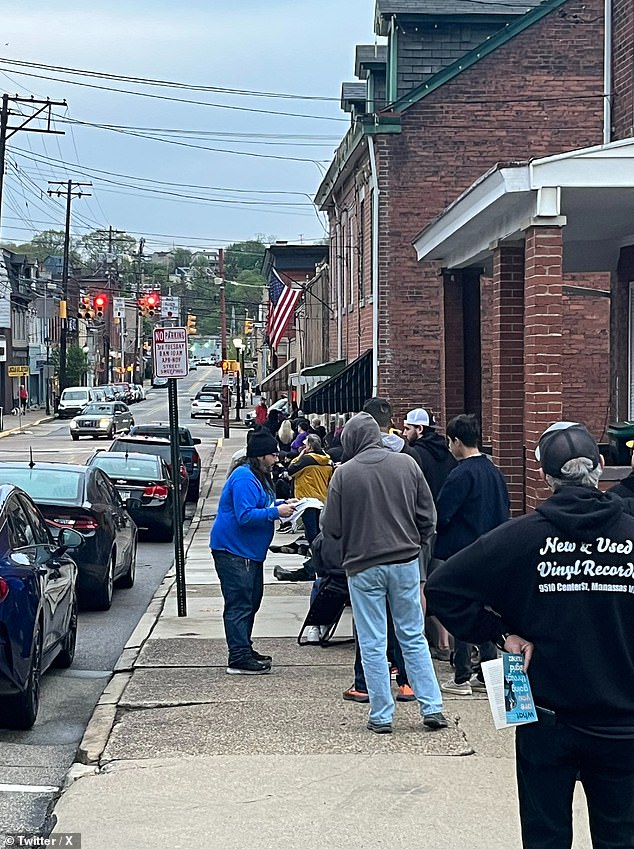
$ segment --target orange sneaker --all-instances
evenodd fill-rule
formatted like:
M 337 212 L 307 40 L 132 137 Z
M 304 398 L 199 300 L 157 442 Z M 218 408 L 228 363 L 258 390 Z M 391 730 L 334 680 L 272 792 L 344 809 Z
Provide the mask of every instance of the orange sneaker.
M 406 684 L 399 686 L 398 693 L 396 696 L 396 701 L 407 702 L 416 700 L 416 696 L 410 686 Z
M 343 699 L 352 701 L 360 703 L 369 703 L 369 694 L 357 690 L 352 686 L 343 692 Z

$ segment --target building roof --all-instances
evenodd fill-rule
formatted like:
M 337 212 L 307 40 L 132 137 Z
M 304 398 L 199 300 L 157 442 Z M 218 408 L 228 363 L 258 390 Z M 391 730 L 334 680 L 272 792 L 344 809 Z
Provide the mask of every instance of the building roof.
M 364 79 L 366 75 L 362 72 L 371 67 L 385 65 L 387 61 L 387 45 L 383 44 L 374 44 L 372 45 L 357 45 L 355 49 L 355 76 L 360 79 Z
M 356 103 L 365 103 L 367 99 L 367 85 L 365 81 L 362 82 L 346 82 L 342 83 L 341 98 L 341 108 L 345 111 L 350 111 L 351 104 Z
M 440 17 L 481 15 L 510 17 L 524 14 L 541 4 L 542 0 L 505 0 L 485 2 L 481 0 L 376 0 L 375 13 L 375 33 L 382 35 L 388 35 L 387 19 L 393 15 L 416 16 L 429 16 Z

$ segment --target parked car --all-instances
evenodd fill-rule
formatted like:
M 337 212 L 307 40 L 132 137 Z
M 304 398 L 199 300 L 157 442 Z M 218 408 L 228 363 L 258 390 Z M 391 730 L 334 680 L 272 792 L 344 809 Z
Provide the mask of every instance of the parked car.
M 69 528 L 61 529 L 54 539 L 42 516 L 33 502 L 24 492 L 12 485 L 5 484 L 0 486 L 0 569 L 0 727 L 28 730 L 34 723 L 38 713 L 40 694 L 40 677 L 52 664 L 66 669 L 73 663 L 77 632 L 76 563 L 67 552 L 77 550 L 83 543 L 81 535 Z
M 123 501 L 129 504 L 129 513 L 139 528 L 149 529 L 153 540 L 172 541 L 174 534 L 173 505 L 174 501 L 174 488 L 167 463 L 156 455 L 133 452 L 108 452 L 104 451 L 93 455 L 89 462 L 92 467 L 99 468 L 108 475 Z
M 213 365 L 213 363 L 211 359 L 207 357 L 202 357 L 198 360 L 198 364 L 201 366 L 208 366 Z
M 80 465 L 49 462 L 36 463 L 32 468 L 28 462 L 2 462 L 0 466 L 2 479 L 23 489 L 34 501 L 54 534 L 67 527 L 80 532 L 84 544 L 72 554 L 78 566 L 77 590 L 80 603 L 87 608 L 106 610 L 111 607 L 114 585 L 128 589 L 134 584 L 137 552 L 137 529 L 109 478 L 99 470 Z
M 200 391 L 191 399 L 190 414 L 191 418 L 202 417 L 216 417 L 221 418 L 223 414 L 223 410 L 221 396 L 217 393 L 212 393 Z
M 146 392 L 144 386 L 139 384 L 133 384 L 133 389 L 135 393 L 137 402 L 142 401 L 146 399 Z
M 114 452 L 136 452 L 158 456 L 166 463 L 171 474 L 172 463 L 171 458 L 171 448 L 170 441 L 164 438 L 141 435 L 130 435 L 123 437 L 116 437 L 107 451 Z M 187 497 L 189 480 L 186 468 L 181 455 L 179 473 L 181 506 L 184 515 L 185 504 Z
M 59 418 L 71 418 L 78 414 L 88 404 L 97 400 L 97 396 L 93 389 L 88 387 L 75 386 L 66 388 L 62 391 L 59 401 L 57 413 Z
M 198 366 L 198 361 L 194 359 L 190 359 L 188 363 L 189 372 L 190 371 L 192 371 L 197 370 Z
M 82 436 L 90 436 L 95 439 L 101 436 L 112 439 L 116 433 L 121 432 L 127 433 L 134 424 L 134 419 L 127 405 L 121 402 L 102 402 L 88 404 L 83 410 L 81 414 L 72 419 L 69 426 L 71 438 L 76 441 Z
M 154 377 L 152 383 L 152 388 L 167 388 L 168 384 L 168 378 Z
M 273 410 L 277 410 L 285 415 L 288 415 L 288 399 L 285 397 L 279 399 L 267 408 L 268 412 Z M 251 410 L 245 414 L 244 422 L 246 426 L 250 428 L 255 426 L 255 410 Z
M 195 446 L 201 445 L 201 438 L 193 437 L 189 428 L 181 426 L 179 430 L 179 437 L 180 453 L 189 478 L 187 500 L 196 502 L 199 496 L 200 486 L 201 460 Z M 147 424 L 135 425 L 131 430 L 131 435 L 138 435 L 170 439 L 170 425 L 163 422 L 153 422 Z

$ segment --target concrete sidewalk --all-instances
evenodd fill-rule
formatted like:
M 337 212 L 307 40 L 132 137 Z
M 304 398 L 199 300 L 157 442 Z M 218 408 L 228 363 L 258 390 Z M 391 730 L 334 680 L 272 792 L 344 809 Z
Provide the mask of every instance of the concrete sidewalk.
M 44 408 L 40 409 L 28 409 L 25 414 L 15 415 L 8 413 L 3 416 L 3 425 L 4 429 L 0 432 L 0 438 L 10 436 L 16 434 L 27 432 L 33 427 L 40 424 L 55 420 L 54 414 L 46 415 Z
M 209 532 L 231 454 L 243 444 L 244 434 L 238 432 L 217 449 L 212 468 L 213 479 L 187 543 L 187 618 L 178 618 L 173 577 L 167 579 L 129 643 L 87 733 L 79 757 L 90 765 L 73 768 L 69 787 L 56 806 L 56 832 L 81 832 L 84 849 L 210 846 L 214 849 L 337 849 L 350 840 L 363 849 L 376 849 L 404 842 L 429 849 L 511 849 L 520 845 L 515 789 L 512 731 L 495 732 L 485 696 L 447 698 L 444 709 L 453 722 L 447 730 L 431 733 L 422 728 L 416 703 L 397 704 L 394 735 L 377 737 L 366 730 L 367 705 L 342 701 L 341 692 L 352 683 L 353 647 L 349 644 L 326 648 L 297 646 L 296 637 L 308 607 L 309 584 L 279 584 L 271 575 L 275 563 L 299 566 L 302 559 L 293 555 L 270 555 L 265 565 L 265 597 L 256 621 L 257 648 L 274 656 L 274 671 L 268 676 L 239 678 L 225 675 L 226 651 L 222 626 L 222 599 L 208 548 Z M 590 847 L 585 824 L 574 845 L 578 849 Z M 439 679 L 450 676 L 449 664 L 437 663 Z M 349 615 L 341 624 L 337 635 L 350 635 Z

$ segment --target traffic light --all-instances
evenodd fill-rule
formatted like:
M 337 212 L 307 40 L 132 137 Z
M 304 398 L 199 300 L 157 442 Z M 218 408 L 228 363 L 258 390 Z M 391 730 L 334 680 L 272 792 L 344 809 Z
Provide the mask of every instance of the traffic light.
M 80 297 L 79 312 L 79 317 L 86 320 L 94 318 L 94 312 L 92 306 L 91 299 L 89 295 L 83 295 Z
M 222 363 L 222 373 L 225 374 L 229 373 L 230 369 L 230 361 L 228 360 L 223 360 Z
M 187 314 L 186 329 L 188 335 L 197 335 L 197 330 L 196 326 L 197 316 L 192 314 Z
M 248 318 L 246 318 L 244 324 L 244 334 L 247 335 L 251 335 L 253 332 L 253 320 Z
M 153 292 L 146 295 L 145 299 L 147 307 L 147 316 L 154 316 L 157 311 L 158 311 L 160 303 L 160 294 L 157 292 Z
M 96 295 L 94 299 L 94 306 L 95 316 L 98 318 L 103 318 L 104 314 L 107 304 L 107 294 L 101 293 Z

